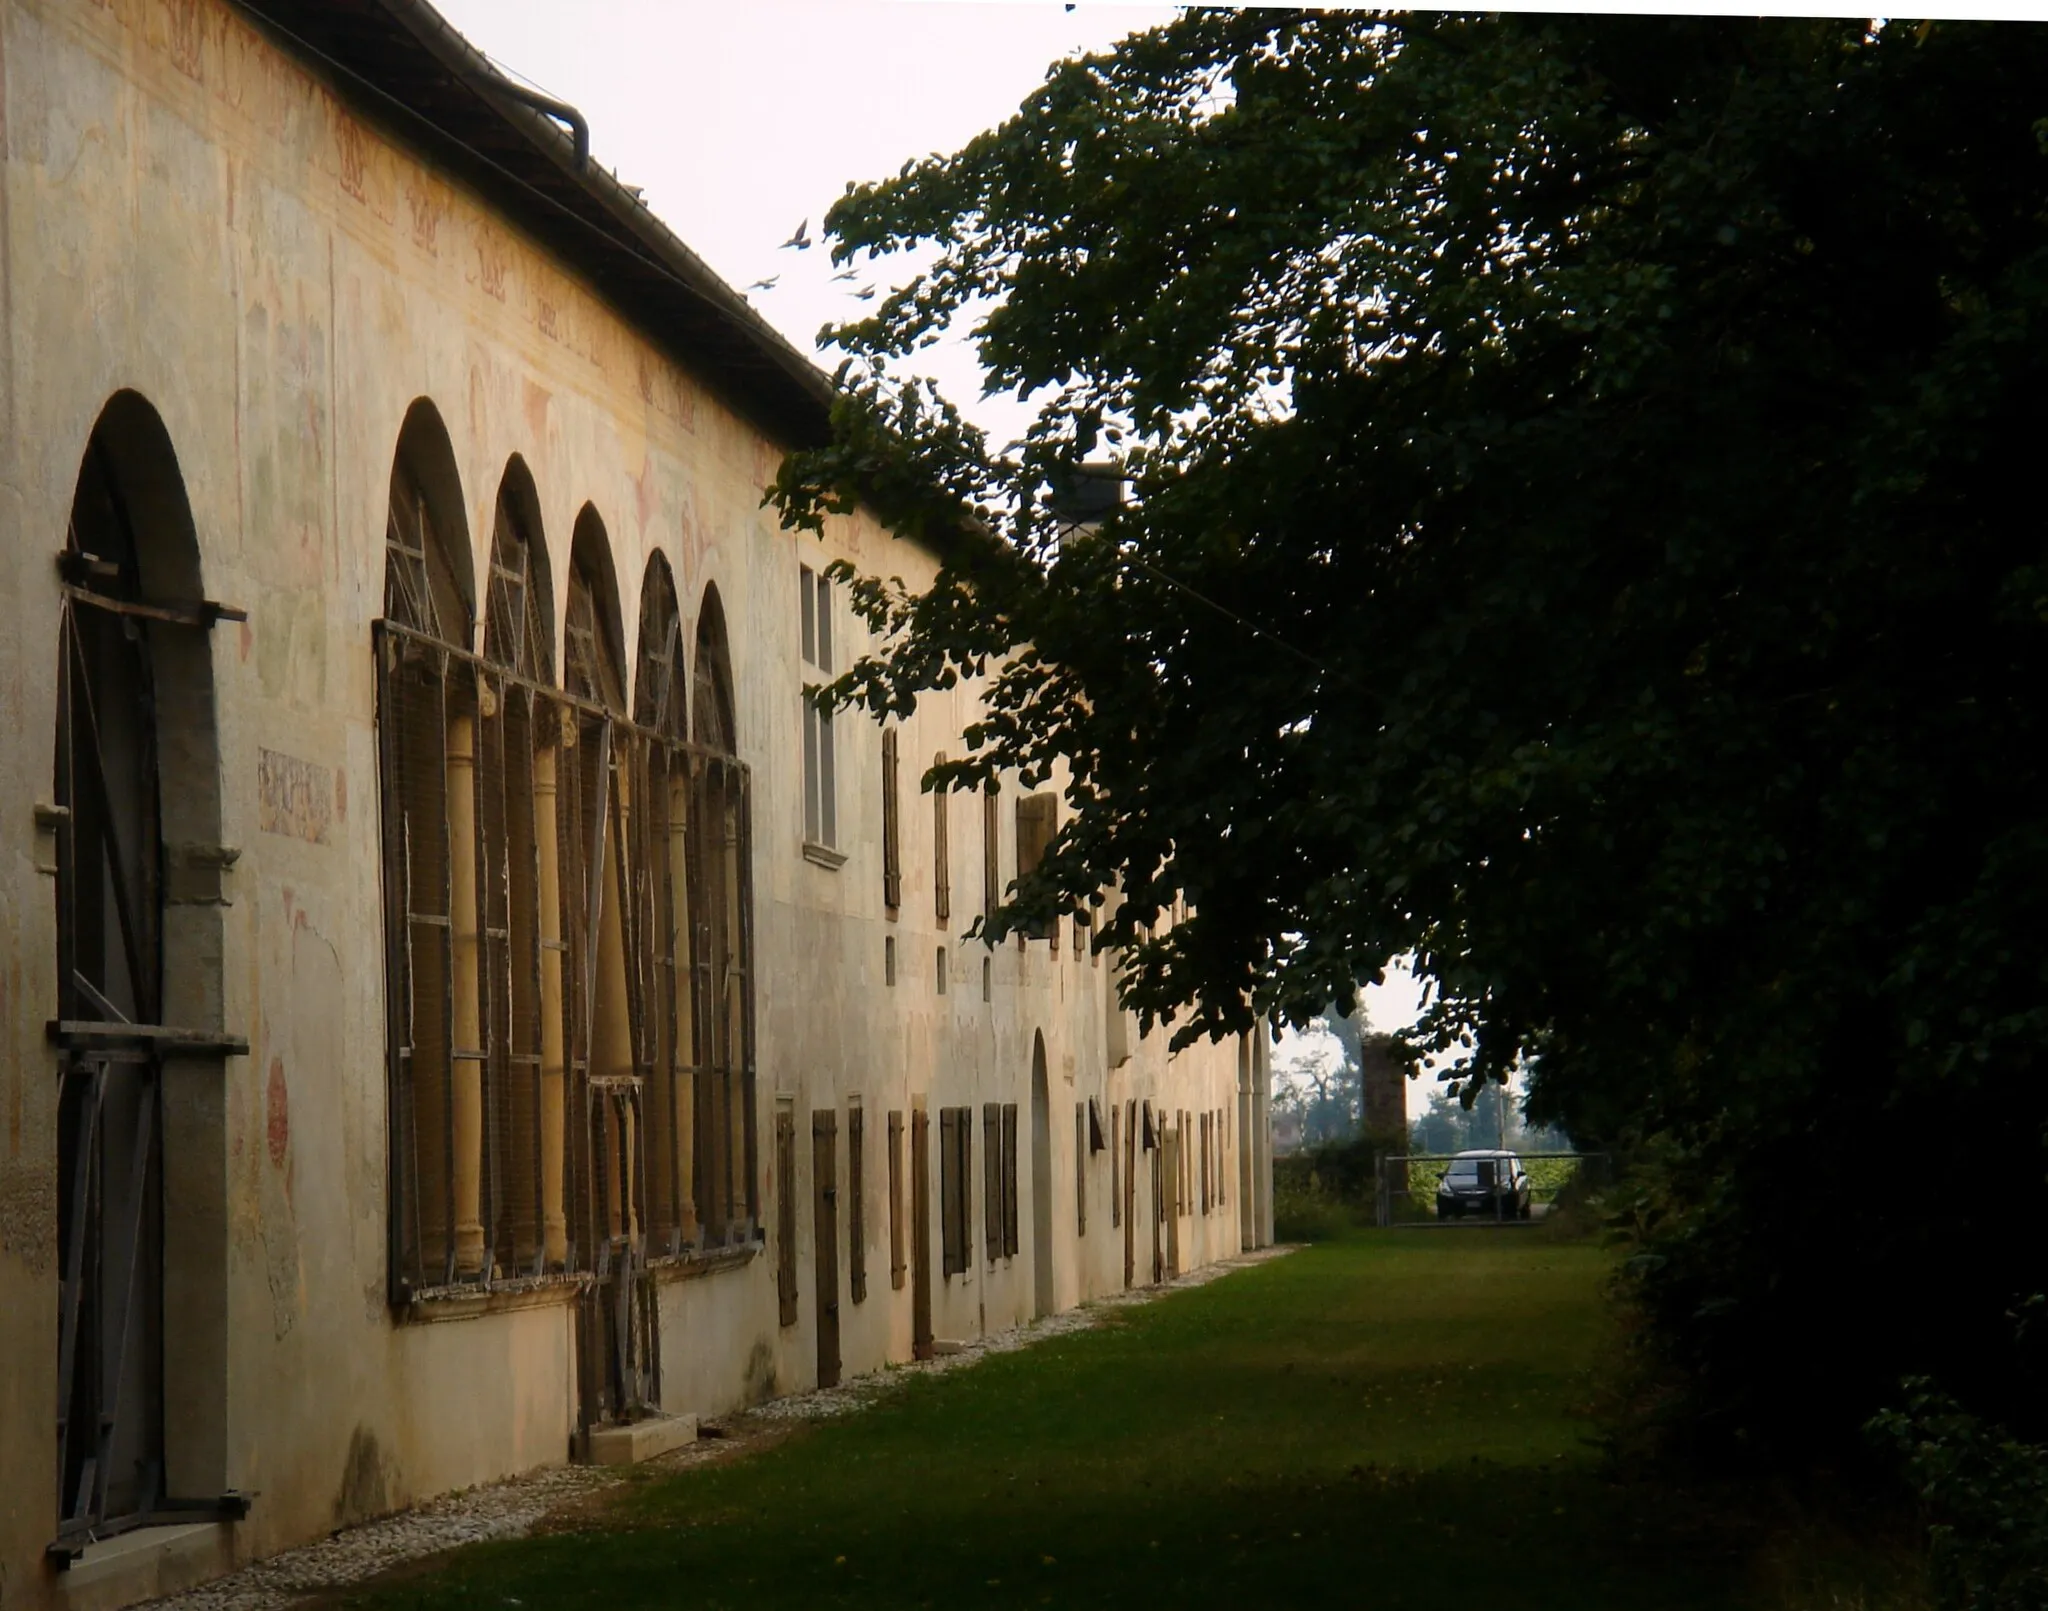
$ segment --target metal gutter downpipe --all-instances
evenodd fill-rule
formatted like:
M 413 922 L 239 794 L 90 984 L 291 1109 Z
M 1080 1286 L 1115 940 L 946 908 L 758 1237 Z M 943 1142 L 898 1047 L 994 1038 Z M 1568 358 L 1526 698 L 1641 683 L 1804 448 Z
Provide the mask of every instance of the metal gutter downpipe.
M 588 122 L 577 108 L 522 85 L 495 71 L 487 82 L 478 86 L 488 93 L 502 94 L 568 126 L 573 141 L 575 171 L 580 174 L 588 171 L 590 152 L 590 134 Z

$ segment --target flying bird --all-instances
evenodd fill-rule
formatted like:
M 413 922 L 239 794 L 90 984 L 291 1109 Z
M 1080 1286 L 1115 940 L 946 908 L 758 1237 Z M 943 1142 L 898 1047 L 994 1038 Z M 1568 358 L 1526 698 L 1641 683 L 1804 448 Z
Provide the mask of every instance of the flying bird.
M 845 282 L 853 280 L 857 275 L 857 269 L 851 267 L 832 276 L 834 282 Z
M 774 289 L 779 280 L 779 275 L 773 275 L 752 283 L 747 289 L 751 290 L 766 291 Z
M 858 299 L 864 301 L 871 300 L 876 294 L 876 289 L 872 286 L 867 286 L 854 293 Z
M 806 217 L 799 225 L 791 237 L 782 244 L 782 249 L 793 248 L 799 250 L 808 249 L 812 242 L 808 234 L 808 218 Z

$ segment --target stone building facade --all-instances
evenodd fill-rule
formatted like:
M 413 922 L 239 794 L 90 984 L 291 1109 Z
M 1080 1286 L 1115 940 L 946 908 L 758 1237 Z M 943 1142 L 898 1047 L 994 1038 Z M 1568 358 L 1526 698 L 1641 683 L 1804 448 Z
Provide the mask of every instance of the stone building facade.
M 925 579 L 933 558 L 853 515 L 817 539 L 781 531 L 760 501 L 782 453 L 824 432 L 827 383 L 588 157 L 578 119 L 503 81 L 420 0 L 0 0 L 0 493 L 8 550 L 0 591 L 0 1607 L 122 1604 L 438 1493 L 586 1454 L 608 1428 L 725 1409 L 878 1366 L 1268 1240 L 1264 1049 L 1252 1040 L 1169 1055 L 1114 1008 L 1112 968 L 1073 926 L 990 950 L 964 932 L 1057 825 L 1058 794 L 934 798 L 918 781 L 975 715 L 972 688 L 932 699 L 898 727 L 814 716 L 801 694 L 864 645 L 828 564 Z

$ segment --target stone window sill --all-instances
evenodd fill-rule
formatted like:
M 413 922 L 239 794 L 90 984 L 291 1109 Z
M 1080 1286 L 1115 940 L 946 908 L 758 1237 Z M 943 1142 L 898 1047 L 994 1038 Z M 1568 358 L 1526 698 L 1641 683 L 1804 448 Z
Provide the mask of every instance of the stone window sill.
M 804 859 L 828 870 L 836 871 L 843 867 L 848 859 L 847 853 L 808 840 L 803 843 L 802 852 Z

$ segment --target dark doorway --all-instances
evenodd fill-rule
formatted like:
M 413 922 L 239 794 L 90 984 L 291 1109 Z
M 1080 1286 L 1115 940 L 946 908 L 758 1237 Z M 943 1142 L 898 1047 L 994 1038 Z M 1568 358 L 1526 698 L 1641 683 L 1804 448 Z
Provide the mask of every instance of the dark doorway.
M 166 1112 L 166 1073 L 217 1089 L 220 1057 L 247 1047 L 202 1026 L 218 1013 L 218 790 L 208 628 L 225 613 L 199 597 L 196 545 L 175 458 L 159 418 L 141 397 L 123 392 L 104 411 L 86 448 L 63 547 L 51 828 L 56 840 L 59 1276 L 58 1462 L 60 1554 L 141 1523 L 220 1515 L 220 1501 L 170 1498 L 174 1483 L 196 1479 L 219 1495 L 219 1463 L 193 1451 L 219 1431 L 218 1302 L 224 1295 L 224 1247 L 206 1240 L 217 1195 L 185 1193 L 176 1267 L 165 1260 L 166 1139 L 177 1150 L 193 1138 L 192 1108 L 217 1114 L 217 1103 L 182 1094 Z M 166 1300 L 179 1312 L 178 1380 L 167 1380 Z M 174 1419 L 181 1430 L 182 1470 L 169 1458 L 166 1427 Z
M 813 1115 L 814 1257 L 817 1347 L 817 1385 L 824 1388 L 837 1385 L 841 1374 L 838 1279 L 838 1242 L 836 1113 L 822 1110 Z
M 930 1129 L 927 1109 L 921 1104 L 913 1107 L 911 1133 L 912 1228 L 910 1254 L 913 1314 L 913 1356 L 919 1360 L 933 1357 L 932 1288 L 930 1277 Z

